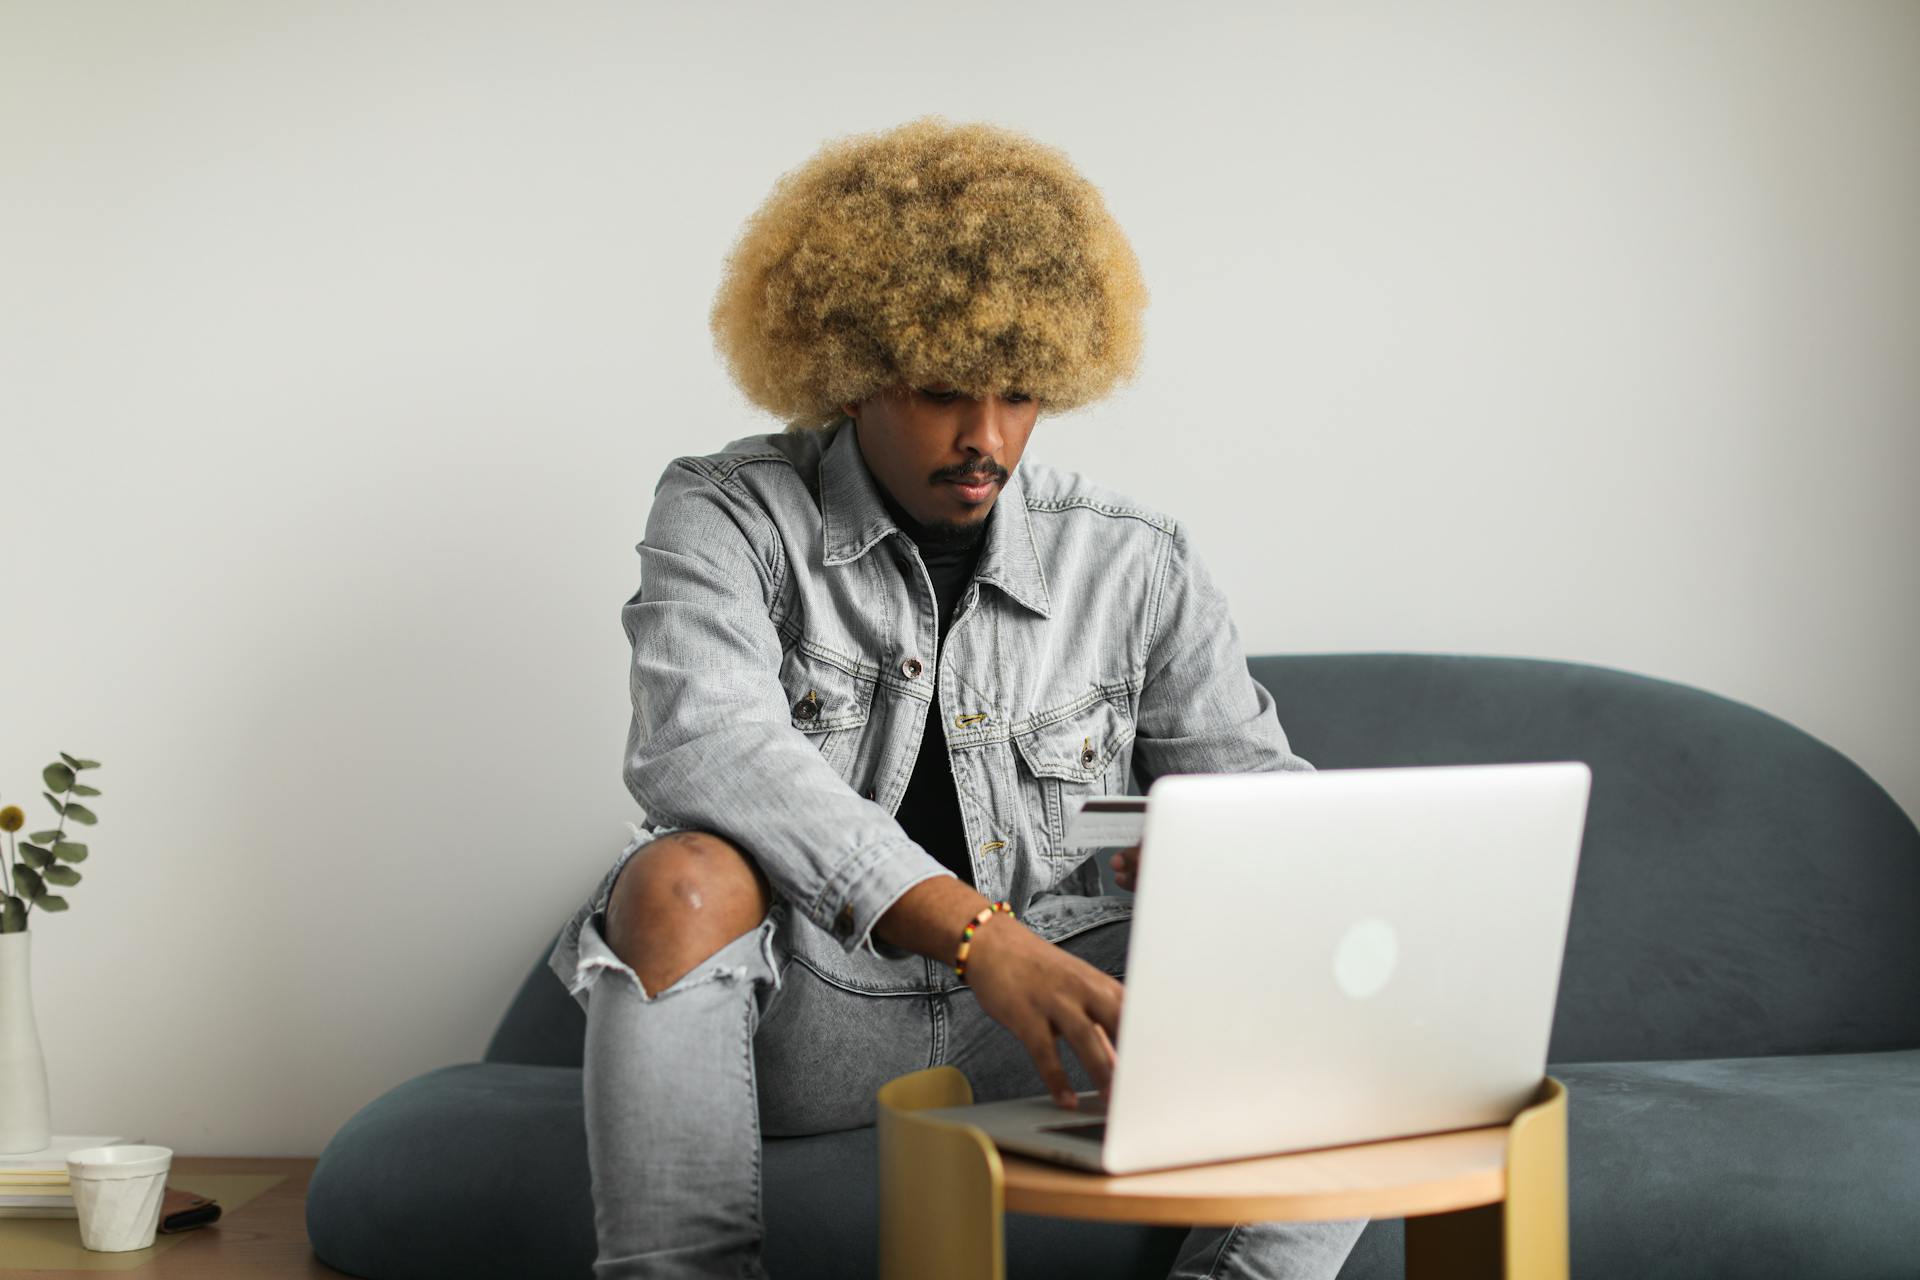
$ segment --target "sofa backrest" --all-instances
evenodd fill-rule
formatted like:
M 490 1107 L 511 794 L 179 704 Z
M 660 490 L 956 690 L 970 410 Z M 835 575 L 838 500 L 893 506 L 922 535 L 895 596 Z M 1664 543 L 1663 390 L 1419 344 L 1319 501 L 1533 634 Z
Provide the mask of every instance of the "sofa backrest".
M 1382 653 L 1269 656 L 1250 660 L 1252 673 L 1272 692 L 1293 748 L 1321 769 L 1582 759 L 1594 775 L 1549 1055 L 1552 1062 L 1615 1061 L 1920 1048 L 1920 831 L 1883 789 L 1842 754 L 1766 712 L 1684 685 L 1599 666 L 1524 658 Z M 546 966 L 551 938 L 489 1044 L 486 1059 L 578 1066 L 585 1018 Z
M 1262 657 L 1249 665 L 1272 693 L 1293 748 L 1321 769 L 1582 759 L 1592 768 L 1593 782 L 1549 1052 L 1551 1062 L 1614 1061 L 1853 1051 L 1920 1045 L 1920 830 L 1883 789 L 1842 754 L 1775 716 L 1696 688 L 1598 666 L 1534 659 L 1389 653 Z

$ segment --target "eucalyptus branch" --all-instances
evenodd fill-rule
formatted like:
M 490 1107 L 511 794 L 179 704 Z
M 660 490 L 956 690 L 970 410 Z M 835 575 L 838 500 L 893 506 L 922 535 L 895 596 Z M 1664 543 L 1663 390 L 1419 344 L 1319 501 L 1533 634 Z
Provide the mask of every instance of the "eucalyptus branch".
M 59 821 L 55 829 L 55 839 L 48 842 L 49 850 L 59 843 L 64 833 L 64 825 L 67 819 L 66 806 L 73 794 L 73 788 L 77 783 L 78 774 L 74 772 L 74 781 L 70 782 L 66 791 L 61 795 L 59 807 L 60 811 Z M 28 919 L 35 904 L 33 900 L 26 900 L 23 924 Z M 50 862 L 49 868 L 54 864 Z
M 60 759 L 42 769 L 43 796 L 58 816 L 54 827 L 32 832 L 25 845 L 25 861 L 18 834 L 27 824 L 24 811 L 16 804 L 0 808 L 0 832 L 13 838 L 0 842 L 0 891 L 4 892 L 5 919 L 0 921 L 0 931 L 11 932 L 27 930 L 32 909 L 38 905 L 47 913 L 65 912 L 72 906 L 67 896 L 54 890 L 80 884 L 84 876 L 76 867 L 61 864 L 84 862 L 90 853 L 86 844 L 66 839 L 69 820 L 90 826 L 98 821 L 96 811 L 82 804 L 79 797 L 98 796 L 102 791 L 81 781 L 82 771 L 100 768 L 100 762 L 60 752 Z

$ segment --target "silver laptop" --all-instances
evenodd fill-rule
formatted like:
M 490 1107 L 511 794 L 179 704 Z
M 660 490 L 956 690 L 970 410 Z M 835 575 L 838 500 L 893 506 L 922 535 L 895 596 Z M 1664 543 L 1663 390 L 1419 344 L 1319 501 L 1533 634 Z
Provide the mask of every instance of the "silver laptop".
M 1582 762 L 1163 776 L 1148 791 L 1115 1071 L 1104 1115 L 1097 1091 L 1079 1095 L 1080 1110 L 1061 1109 L 1048 1095 L 928 1112 L 978 1126 L 1001 1148 L 1099 1171 L 1126 1173 L 1505 1123 L 1531 1102 L 1543 1075 L 1591 779 Z

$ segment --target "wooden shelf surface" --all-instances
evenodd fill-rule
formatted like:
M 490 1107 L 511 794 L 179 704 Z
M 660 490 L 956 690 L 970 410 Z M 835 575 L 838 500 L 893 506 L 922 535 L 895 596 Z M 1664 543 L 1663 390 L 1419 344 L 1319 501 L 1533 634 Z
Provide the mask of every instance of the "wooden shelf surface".
M 313 1253 L 305 1229 L 305 1199 L 316 1157 L 223 1157 L 175 1155 L 169 1172 L 168 1185 L 192 1190 L 194 1174 L 280 1174 L 284 1179 L 233 1210 L 225 1206 L 217 1223 L 159 1239 L 165 1246 L 137 1252 L 148 1256 L 109 1254 L 90 1255 L 87 1268 L 58 1270 L 0 1267 L 0 1276 L 30 1280 L 56 1276 L 121 1277 L 129 1280 L 335 1280 L 345 1274 L 325 1265 Z M 65 1224 L 77 1231 L 75 1220 L 66 1219 Z

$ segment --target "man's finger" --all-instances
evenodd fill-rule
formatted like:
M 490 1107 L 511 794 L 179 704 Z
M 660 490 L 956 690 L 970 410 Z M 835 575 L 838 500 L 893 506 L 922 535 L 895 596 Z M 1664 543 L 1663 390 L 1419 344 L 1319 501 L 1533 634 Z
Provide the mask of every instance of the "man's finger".
M 1030 1038 L 1023 1036 L 1022 1040 L 1035 1063 L 1050 1093 L 1061 1106 L 1071 1108 L 1077 1106 L 1077 1097 L 1068 1078 L 1058 1052 L 1056 1042 L 1050 1028 L 1043 1028 L 1041 1033 Z
M 1103 1033 L 1107 1035 L 1111 1044 L 1117 1045 L 1124 1001 L 1124 984 L 1117 984 L 1111 994 L 1097 997 L 1093 1009 L 1095 1018 Z
M 1103 1102 L 1110 1101 L 1113 1069 L 1117 1059 L 1117 1048 L 1115 1043 L 1110 1037 L 1105 1027 L 1096 1025 L 1095 1029 L 1104 1044 L 1109 1064 L 1108 1074 L 1101 1086 Z
M 1109 1091 L 1113 1069 L 1114 1049 L 1105 1029 L 1096 1022 L 1089 1019 L 1067 1029 L 1068 1039 L 1095 1086 L 1104 1098 Z

